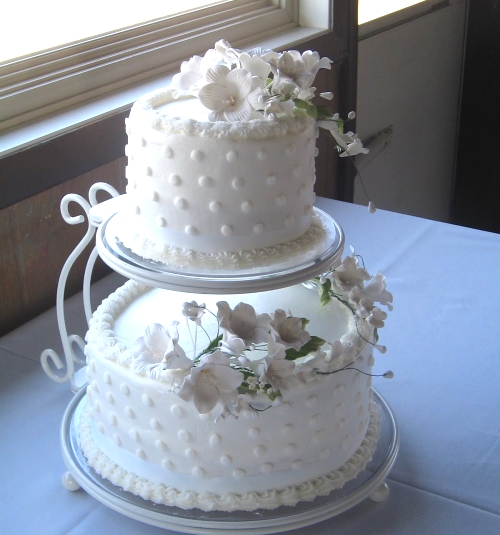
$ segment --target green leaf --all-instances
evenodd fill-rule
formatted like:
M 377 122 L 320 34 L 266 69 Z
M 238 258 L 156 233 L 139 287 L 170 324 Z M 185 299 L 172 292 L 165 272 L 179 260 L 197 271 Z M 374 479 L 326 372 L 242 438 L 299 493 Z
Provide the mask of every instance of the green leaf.
M 321 306 L 324 306 L 330 302 L 331 298 L 331 292 L 332 288 L 330 279 L 326 279 L 324 283 L 321 286 L 322 289 L 320 295 L 320 302 Z
M 333 115 L 327 106 L 321 105 L 323 106 L 318 106 L 316 107 L 317 111 L 317 115 L 318 119 L 322 119 L 325 120 L 330 119 L 334 116 Z
M 219 336 L 214 339 L 210 341 L 209 345 L 201 352 L 196 360 L 197 360 L 202 356 L 207 353 L 213 352 L 219 345 L 219 344 L 222 339 L 222 334 L 219 335 Z
M 301 99 L 295 99 L 294 101 L 294 105 L 298 108 L 307 110 L 310 105 L 305 101 Z
M 309 105 L 306 111 L 308 112 L 306 113 L 314 119 L 317 119 L 318 117 L 318 112 L 316 106 L 312 105 Z
M 311 336 L 310 340 L 300 348 L 299 352 L 293 348 L 286 349 L 286 360 L 296 360 L 297 358 L 304 357 L 313 352 L 317 351 L 321 346 L 325 344 L 325 340 L 322 339 L 316 336 Z

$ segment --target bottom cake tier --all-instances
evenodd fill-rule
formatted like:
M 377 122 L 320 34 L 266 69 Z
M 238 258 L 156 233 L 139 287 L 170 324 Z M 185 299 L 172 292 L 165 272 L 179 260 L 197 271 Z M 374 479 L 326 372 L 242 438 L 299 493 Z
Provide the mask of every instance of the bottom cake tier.
M 130 281 L 106 299 L 93 316 L 87 336 L 87 403 L 79 425 L 80 445 L 89 465 L 117 486 L 156 503 L 181 507 L 224 511 L 268 509 L 312 499 L 342 486 L 356 476 L 372 458 L 378 440 L 380 417 L 372 400 L 373 326 L 360 316 L 347 296 L 337 295 L 326 304 L 321 304 L 317 292 L 302 285 L 256 294 L 223 296 L 193 295 L 151 288 Z

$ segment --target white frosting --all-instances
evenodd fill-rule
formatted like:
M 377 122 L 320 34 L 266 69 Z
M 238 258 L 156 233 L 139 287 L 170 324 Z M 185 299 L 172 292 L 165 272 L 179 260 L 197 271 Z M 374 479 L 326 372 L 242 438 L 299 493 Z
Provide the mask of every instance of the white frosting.
M 203 299 L 210 310 L 220 297 L 190 295 L 149 288 L 130 281 L 102 303 L 91 321 L 87 338 L 88 382 L 88 418 L 82 418 L 81 445 L 90 465 L 117 485 L 156 502 L 188 508 L 219 509 L 223 510 L 269 508 L 311 499 L 341 486 L 358 473 L 372 456 L 378 434 L 378 420 L 371 405 L 371 377 L 367 377 L 373 364 L 372 348 L 364 339 L 372 336 L 371 328 L 364 322 L 356 322 L 348 307 L 336 301 L 320 308 L 316 293 L 301 286 L 244 296 L 244 301 L 262 312 L 280 308 L 309 319 L 308 330 L 330 342 L 341 339 L 345 352 L 333 369 L 340 369 L 351 361 L 357 370 L 343 370 L 327 375 L 307 374 L 307 360 L 296 363 L 296 383 L 288 390 L 282 391 L 282 402 L 258 413 L 244 409 L 239 418 L 217 419 L 218 409 L 201 416 L 193 404 L 182 399 L 171 390 L 178 372 L 168 370 L 158 380 L 132 372 L 133 354 L 129 348 L 151 322 L 165 323 L 178 315 L 182 302 Z M 225 296 L 231 307 L 243 296 Z M 203 324 L 208 331 L 217 326 L 214 320 Z M 187 330 L 180 329 L 180 340 L 186 339 Z M 189 344 L 183 340 L 183 346 L 189 355 Z
M 128 223 L 118 236 L 126 246 L 141 255 L 165 246 L 208 253 L 259 249 L 295 240 L 307 231 L 311 223 L 314 199 L 316 122 L 299 110 L 296 116 L 270 120 L 262 117 L 243 122 L 212 122 L 187 118 L 185 115 L 203 117 L 200 102 L 195 98 L 174 100 L 172 89 L 164 89 L 147 95 L 134 104 L 127 123 L 128 141 L 126 152 L 129 160 L 126 173 L 128 181 L 127 191 L 130 204 L 127 210 Z M 146 240 L 148 247 L 139 246 Z

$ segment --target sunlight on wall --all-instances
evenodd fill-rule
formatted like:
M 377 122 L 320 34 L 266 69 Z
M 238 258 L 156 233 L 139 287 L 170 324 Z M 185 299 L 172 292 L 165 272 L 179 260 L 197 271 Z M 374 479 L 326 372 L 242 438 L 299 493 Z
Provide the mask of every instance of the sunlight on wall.
M 362 24 L 410 6 L 424 1 L 426 0 L 358 0 L 358 24 Z

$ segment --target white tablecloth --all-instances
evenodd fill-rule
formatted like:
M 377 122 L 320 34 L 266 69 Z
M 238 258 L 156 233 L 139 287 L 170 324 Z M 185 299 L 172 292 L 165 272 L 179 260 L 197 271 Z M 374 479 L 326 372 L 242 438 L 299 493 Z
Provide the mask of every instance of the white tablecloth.
M 394 380 L 374 379 L 374 386 L 389 402 L 398 420 L 401 436 L 401 450 L 389 480 L 391 495 L 381 504 L 366 500 L 349 511 L 311 527 L 294 531 L 298 534 L 391 534 L 406 535 L 443 534 L 448 535 L 499 534 L 500 526 L 500 235 L 449 225 L 382 211 L 371 214 L 363 207 L 318 198 L 317 205 L 334 216 L 346 232 L 346 246 L 353 245 L 363 257 L 369 272 L 382 271 L 388 279 L 388 289 L 395 295 L 394 309 L 382 330 L 380 342 L 388 346 L 388 353 L 376 356 L 376 374 L 391 369 L 396 374 Z M 61 351 L 54 309 L 0 339 L 0 533 L 10 534 L 166 534 L 165 530 L 137 522 L 111 510 L 82 491 L 68 492 L 59 481 L 65 469 L 59 446 L 59 429 L 63 413 L 72 396 L 68 386 L 51 382 L 43 372 L 38 360 L 42 350 L 49 347 Z M 67 300 L 70 333 L 85 334 L 85 323 L 80 296 Z M 114 274 L 93 286 L 96 304 L 123 280 Z

